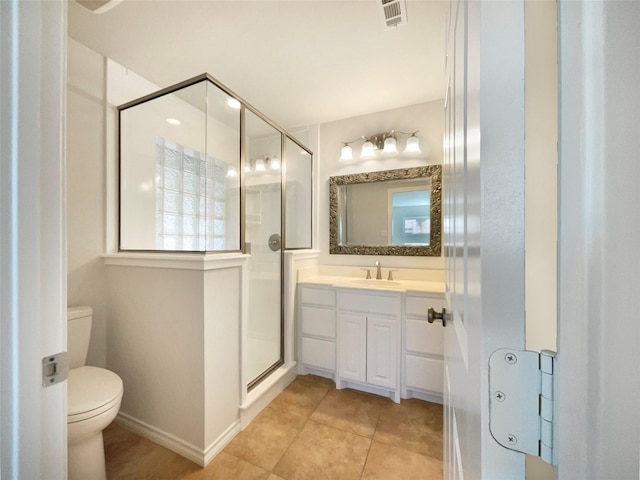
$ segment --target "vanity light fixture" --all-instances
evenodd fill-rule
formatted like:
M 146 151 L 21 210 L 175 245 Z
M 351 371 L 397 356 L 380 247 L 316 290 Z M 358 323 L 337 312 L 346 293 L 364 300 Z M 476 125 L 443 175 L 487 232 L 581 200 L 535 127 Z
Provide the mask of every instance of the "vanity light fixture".
M 254 160 L 249 160 L 245 166 L 245 173 L 253 173 L 270 171 L 276 171 L 281 169 L 281 162 L 280 158 L 276 155 L 270 156 L 265 156 L 261 154 Z
M 415 132 L 407 139 L 405 149 L 405 153 L 421 153 L 420 145 L 419 144 L 419 139 L 415 136 Z
M 280 159 L 276 156 L 272 157 L 267 157 L 266 161 L 268 165 L 271 170 L 279 170 L 280 168 Z
M 420 141 L 416 134 L 419 131 L 407 132 L 392 130 L 390 132 L 382 133 L 370 136 L 362 136 L 354 140 L 348 142 L 344 142 L 340 152 L 340 161 L 346 161 L 353 160 L 353 151 L 351 144 L 360 140 L 364 140 L 359 158 L 360 160 L 375 159 L 380 151 L 385 156 L 394 155 L 399 154 L 398 145 L 397 134 L 409 135 L 405 143 L 405 147 L 402 154 L 405 155 L 414 155 L 421 154 Z
M 371 140 L 366 140 L 363 144 L 360 157 L 362 159 L 371 159 L 375 158 L 375 150 L 376 148 Z
M 343 161 L 348 161 L 353 160 L 353 152 L 352 147 L 348 144 L 353 142 L 343 142 L 344 144 L 342 148 L 341 147 L 340 160 Z
M 261 158 L 259 158 L 255 161 L 254 166 L 256 171 L 265 171 L 266 167 L 265 165 L 265 161 Z
M 397 146 L 397 142 L 394 136 L 388 136 L 384 141 L 383 153 L 386 154 L 396 154 L 398 153 Z

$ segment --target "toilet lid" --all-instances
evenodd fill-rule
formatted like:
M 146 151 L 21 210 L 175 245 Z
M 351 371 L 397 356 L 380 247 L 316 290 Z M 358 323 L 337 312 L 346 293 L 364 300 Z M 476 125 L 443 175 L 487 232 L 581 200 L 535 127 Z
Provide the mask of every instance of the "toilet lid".
M 123 391 L 123 383 L 119 376 L 108 370 L 96 367 L 86 366 L 81 367 L 69 370 L 68 377 L 68 417 L 75 415 L 81 415 L 101 408 L 108 404 L 115 403 L 114 400 L 119 400 Z

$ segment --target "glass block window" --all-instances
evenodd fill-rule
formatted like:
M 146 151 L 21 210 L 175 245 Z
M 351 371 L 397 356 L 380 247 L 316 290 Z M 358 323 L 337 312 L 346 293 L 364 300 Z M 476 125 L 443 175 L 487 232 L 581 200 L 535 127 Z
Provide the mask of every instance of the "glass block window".
M 158 136 L 156 148 L 155 180 L 156 250 L 203 251 L 226 250 L 225 234 L 225 221 L 226 203 L 225 180 L 227 169 L 226 163 Z

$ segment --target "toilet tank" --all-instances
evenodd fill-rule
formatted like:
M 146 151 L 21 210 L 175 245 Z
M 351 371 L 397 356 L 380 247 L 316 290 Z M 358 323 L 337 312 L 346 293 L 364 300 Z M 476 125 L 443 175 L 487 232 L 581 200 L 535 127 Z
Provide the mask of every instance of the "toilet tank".
M 85 365 L 89 344 L 91 332 L 92 316 L 92 309 L 88 306 L 67 307 L 68 330 L 67 347 L 70 370 Z

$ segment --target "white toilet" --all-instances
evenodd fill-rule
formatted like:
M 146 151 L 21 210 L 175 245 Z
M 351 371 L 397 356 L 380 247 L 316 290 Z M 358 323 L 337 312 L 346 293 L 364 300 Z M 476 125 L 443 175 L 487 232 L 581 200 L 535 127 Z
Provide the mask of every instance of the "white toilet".
M 123 393 L 123 383 L 118 375 L 105 369 L 85 365 L 91 331 L 92 315 L 91 306 L 68 307 L 68 351 L 69 361 L 68 388 L 68 413 L 67 417 L 68 433 L 68 480 L 105 480 L 106 476 L 102 431 L 113 421 L 119 410 Z

